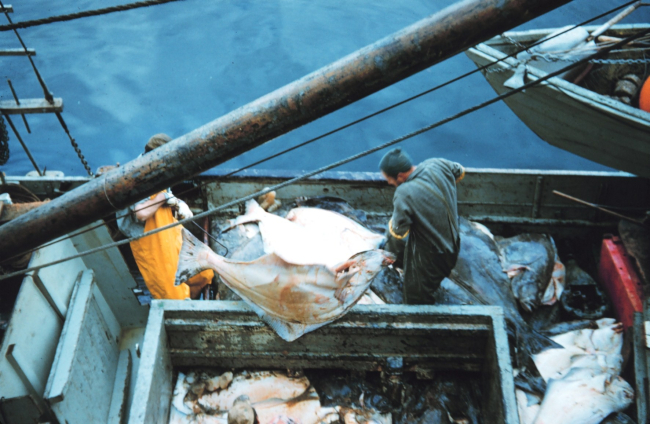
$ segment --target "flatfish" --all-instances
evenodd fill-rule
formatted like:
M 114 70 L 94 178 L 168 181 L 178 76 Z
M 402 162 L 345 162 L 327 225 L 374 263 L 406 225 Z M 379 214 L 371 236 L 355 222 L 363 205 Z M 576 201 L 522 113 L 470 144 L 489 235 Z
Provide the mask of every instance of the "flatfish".
M 312 208 L 296 208 L 288 213 L 289 220 L 267 212 L 253 200 L 249 200 L 246 204 L 246 213 L 236 218 L 230 228 L 239 225 L 254 222 L 258 224 L 263 240 L 265 252 L 275 254 L 289 263 L 302 265 L 323 264 L 331 268 L 355 254 L 363 251 L 375 249 L 383 242 L 383 236 L 373 233 L 355 222 L 341 215 L 329 211 Z M 301 209 L 310 209 L 310 211 L 297 211 Z
M 560 297 L 563 286 L 558 283 L 557 288 L 553 279 L 557 256 L 557 250 L 552 238 L 545 234 L 526 233 L 500 240 L 498 244 L 501 251 L 504 269 L 511 279 L 512 290 L 515 297 L 526 311 L 530 312 L 542 303 L 551 305 Z
M 332 268 L 322 264 L 306 265 L 290 263 L 275 253 L 267 254 L 253 261 L 238 261 L 227 259 L 214 253 L 209 247 L 198 240 L 188 231 L 183 229 L 183 238 L 175 284 L 179 285 L 192 276 L 206 269 L 213 269 L 232 290 L 236 293 L 268 324 L 285 340 L 291 341 L 344 315 L 360 298 L 368 288 L 376 274 L 394 261 L 394 255 L 381 250 L 372 250 L 356 254 Z
M 507 277 L 503 271 L 499 247 L 489 231 L 482 225 L 460 218 L 460 226 L 461 248 L 456 266 L 452 271 L 448 279 L 463 290 L 448 290 L 449 298 L 464 298 L 469 302 L 487 305 L 494 305 L 503 307 L 506 320 L 515 328 L 515 334 L 518 362 L 524 361 L 534 354 L 549 348 L 562 348 L 558 344 L 533 330 L 524 320 L 520 314 Z
M 564 377 L 549 380 L 548 387 L 534 424 L 598 424 L 611 413 L 624 410 L 632 403 L 634 396 L 633 388 L 621 378 L 606 373 L 602 373 L 592 368 L 580 368 L 570 368 Z
M 367 221 L 367 217 L 365 212 L 354 208 L 342 198 L 331 196 L 316 196 L 314 197 L 301 197 L 296 199 L 296 204 L 300 207 L 320 208 L 338 213 L 347 217 L 357 222 L 362 225 L 365 225 Z
M 319 208 L 305 207 L 299 207 L 289 211 L 286 218 L 291 221 L 319 232 L 323 233 L 323 236 L 333 236 L 342 240 L 350 249 L 360 251 L 378 248 L 385 240 L 385 236 L 374 232 L 361 225 L 348 217 L 336 212 Z

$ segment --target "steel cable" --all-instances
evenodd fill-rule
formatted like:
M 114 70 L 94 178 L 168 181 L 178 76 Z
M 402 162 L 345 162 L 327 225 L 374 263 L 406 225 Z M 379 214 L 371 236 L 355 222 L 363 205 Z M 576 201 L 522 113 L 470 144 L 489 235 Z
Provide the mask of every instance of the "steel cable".
M 81 257 L 138 240 L 144 237 L 161 232 L 178 225 L 186 224 L 255 198 L 259 196 L 309 178 L 324 172 L 348 163 L 416 136 L 479 110 L 539 84 L 549 79 L 562 74 L 593 59 L 597 58 L 612 49 L 626 44 L 631 41 L 650 33 L 650 27 L 607 48 L 559 70 L 538 78 L 515 89 L 455 114 L 415 131 L 349 157 L 300 176 L 275 185 L 201 213 L 189 218 L 150 231 L 138 236 L 100 246 L 59 260 L 0 276 L 0 281 L 20 275 Z
M 130 10 L 138 8 L 151 6 L 178 1 L 182 0 L 147 0 L 123 5 L 104 8 L 63 15 L 55 16 L 28 21 L 13 23 L 6 25 L 0 25 L 0 31 L 6 31 L 31 27 L 58 22 L 68 21 L 88 17 L 96 16 Z

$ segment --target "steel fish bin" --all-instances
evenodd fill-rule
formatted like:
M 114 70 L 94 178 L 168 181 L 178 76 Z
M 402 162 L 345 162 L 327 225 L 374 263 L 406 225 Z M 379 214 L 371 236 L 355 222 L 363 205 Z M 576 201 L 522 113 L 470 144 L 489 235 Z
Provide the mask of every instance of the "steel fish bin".
M 242 302 L 221 301 L 197 302 L 158 300 L 152 302 L 130 416 L 129 424 L 167 422 L 172 397 L 174 368 L 187 366 L 256 369 L 340 369 L 362 371 L 381 371 L 387 369 L 388 361 L 401 363 L 403 372 L 427 372 L 433 370 L 456 370 L 473 371 L 480 375 L 483 397 L 481 401 L 482 416 L 486 424 L 495 423 L 518 424 L 512 368 L 503 312 L 499 306 L 462 306 L 358 305 L 338 321 L 307 334 L 292 342 L 283 341 Z

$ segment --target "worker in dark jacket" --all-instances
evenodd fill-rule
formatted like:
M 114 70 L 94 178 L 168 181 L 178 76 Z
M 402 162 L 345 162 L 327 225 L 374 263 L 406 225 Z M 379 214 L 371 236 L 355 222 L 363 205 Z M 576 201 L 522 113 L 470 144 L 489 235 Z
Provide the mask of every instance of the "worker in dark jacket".
M 404 278 L 404 301 L 408 304 L 434 304 L 434 294 L 443 279 L 448 277 L 456 263 L 460 248 L 460 240 L 458 224 L 456 183 L 464 177 L 466 171 L 460 164 L 443 159 L 428 159 L 414 167 L 408 154 L 397 148 L 387 153 L 382 159 L 379 166 L 384 177 L 390 185 L 397 187 L 393 200 L 393 213 L 388 225 L 386 249 L 398 254 L 403 250 Z

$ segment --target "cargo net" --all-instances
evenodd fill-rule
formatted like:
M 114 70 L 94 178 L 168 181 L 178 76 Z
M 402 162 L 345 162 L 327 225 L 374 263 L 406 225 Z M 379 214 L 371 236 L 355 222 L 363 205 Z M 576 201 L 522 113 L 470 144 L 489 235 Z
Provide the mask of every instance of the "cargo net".
M 0 165 L 5 165 L 8 160 L 10 155 L 9 146 L 8 142 L 9 138 L 4 119 L 1 115 L 0 117 Z

